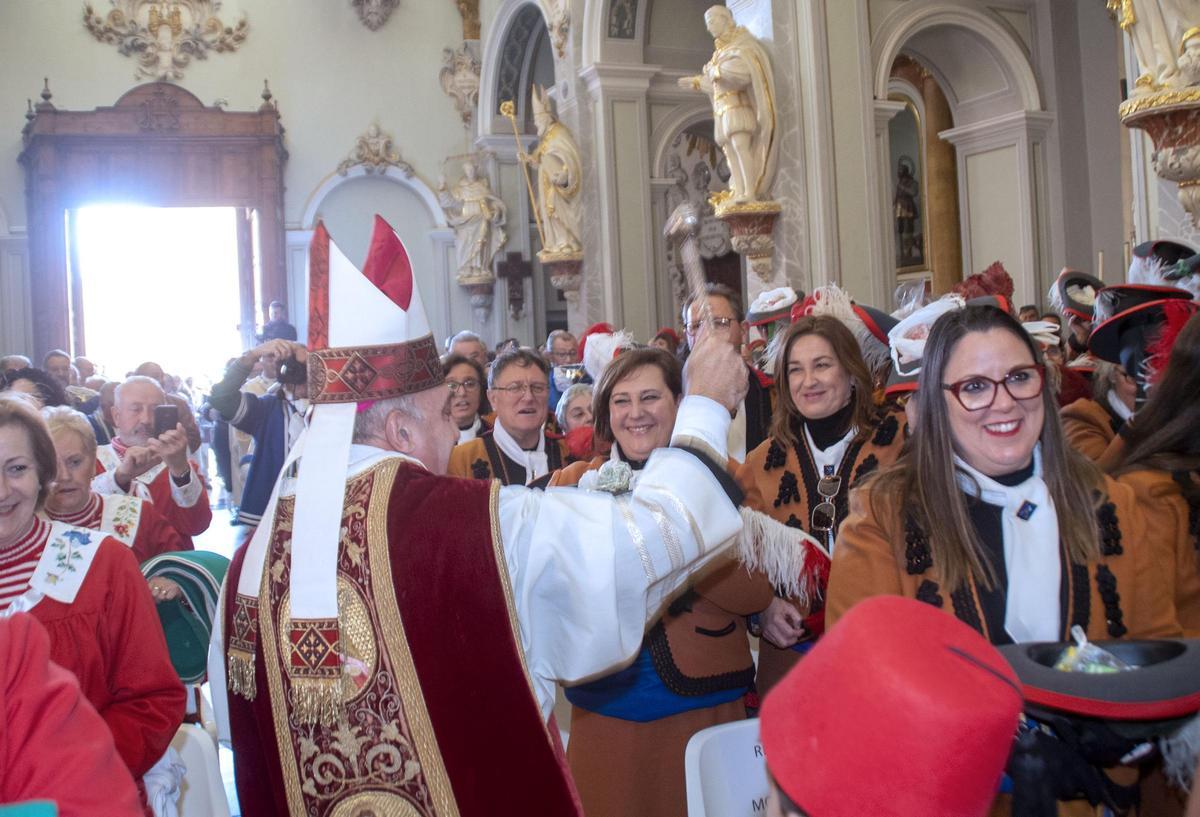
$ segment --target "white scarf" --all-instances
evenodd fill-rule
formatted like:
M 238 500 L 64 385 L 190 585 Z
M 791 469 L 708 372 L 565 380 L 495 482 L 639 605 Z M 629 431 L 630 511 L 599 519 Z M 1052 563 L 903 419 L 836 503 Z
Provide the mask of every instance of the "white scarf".
M 1116 395 L 1115 391 L 1110 389 L 1107 393 L 1106 399 L 1109 406 L 1117 416 L 1124 422 L 1128 422 L 1134 412 Z
M 1044 479 L 1040 444 L 1034 449 L 1034 473 L 1018 486 L 1005 486 L 982 474 L 955 456 L 959 484 L 963 491 L 1001 509 L 1003 546 L 1008 583 L 1005 616 L 1005 629 L 1015 642 L 1058 641 L 1060 637 L 1061 617 L 1059 594 L 1061 583 L 1061 568 L 1057 514 Z
M 481 418 L 477 415 L 472 425 L 464 429 L 459 429 L 459 444 L 464 443 L 474 439 L 478 436 L 482 423 Z
M 498 418 L 492 429 L 493 438 L 503 454 L 519 465 L 523 466 L 526 472 L 526 484 L 548 473 L 548 460 L 545 450 L 545 441 L 544 426 L 539 429 L 537 446 L 535 450 L 527 451 L 522 448 L 504 428 Z
M 823 450 L 818 449 L 809 430 L 807 423 L 803 423 L 803 428 L 807 446 L 816 467 L 818 478 L 826 476 L 827 472 L 831 475 L 835 474 L 841 465 L 850 441 L 857 435 L 857 428 L 852 426 L 841 439 Z

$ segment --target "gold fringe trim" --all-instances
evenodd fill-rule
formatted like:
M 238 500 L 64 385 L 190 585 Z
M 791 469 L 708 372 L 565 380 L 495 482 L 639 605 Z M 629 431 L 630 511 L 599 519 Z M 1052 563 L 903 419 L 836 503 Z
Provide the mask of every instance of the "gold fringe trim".
M 256 696 L 256 686 L 254 662 L 254 654 L 241 650 L 231 649 L 227 656 L 227 685 L 230 692 L 248 701 L 254 701 Z
M 293 715 L 297 723 L 309 725 L 318 724 L 330 728 L 336 728 L 342 718 L 342 685 L 340 676 L 336 678 L 291 678 L 290 701 Z

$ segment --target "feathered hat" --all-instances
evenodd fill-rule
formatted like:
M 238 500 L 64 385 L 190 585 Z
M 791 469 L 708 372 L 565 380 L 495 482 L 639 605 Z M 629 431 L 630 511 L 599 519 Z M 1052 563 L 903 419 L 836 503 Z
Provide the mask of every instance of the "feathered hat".
M 853 334 L 867 365 L 873 376 L 878 376 L 888 368 L 890 360 L 888 341 L 889 332 L 896 323 L 895 319 L 883 311 L 855 303 L 847 291 L 834 284 L 828 284 L 815 289 L 811 295 L 803 301 L 798 310 L 794 308 L 792 313 L 793 321 L 800 315 L 828 315 L 841 321 Z
M 1100 279 L 1078 270 L 1064 267 L 1048 292 L 1048 301 L 1054 310 L 1065 317 L 1074 317 L 1085 322 L 1092 321 L 1096 295 L 1105 286 Z
M 1005 269 L 1000 261 L 996 261 L 980 273 L 973 274 L 954 286 L 952 291 L 967 300 L 992 295 L 1001 295 L 1010 302 L 1014 292 L 1014 286 L 1011 276 Z
M 1089 338 L 1089 350 L 1096 358 L 1119 364 L 1137 381 L 1139 400 L 1144 399 L 1145 385 L 1153 380 L 1155 371 L 1164 367 L 1175 337 L 1198 307 L 1189 291 L 1176 287 L 1141 284 L 1125 284 L 1105 288 L 1099 292 L 1095 308 L 1094 327 Z

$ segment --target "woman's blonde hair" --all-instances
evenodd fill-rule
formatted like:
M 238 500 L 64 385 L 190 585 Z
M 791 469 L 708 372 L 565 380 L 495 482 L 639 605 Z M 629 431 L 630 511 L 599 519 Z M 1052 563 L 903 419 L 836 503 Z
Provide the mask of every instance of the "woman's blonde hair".
M 85 452 L 94 459 L 96 454 L 97 444 L 94 430 L 87 418 L 81 412 L 66 406 L 44 407 L 41 412 L 52 437 L 60 432 L 69 431 L 78 435 L 84 444 Z
M 871 496 L 887 499 L 888 506 L 910 515 L 927 536 L 934 567 L 950 592 L 972 576 L 985 587 L 992 587 L 996 578 L 992 566 L 982 556 L 982 545 L 969 518 L 967 500 L 959 484 L 954 458 L 956 447 L 950 424 L 951 396 L 943 387 L 945 370 L 957 345 L 966 335 L 998 329 L 1009 332 L 1023 343 L 1035 363 L 1043 364 L 1041 351 L 1014 318 L 994 306 L 971 306 L 944 314 L 932 327 L 926 347 L 916 397 L 917 419 L 905 454 L 891 467 L 874 476 Z M 1083 564 L 1098 555 L 1098 530 L 1095 511 L 1104 480 L 1100 470 L 1066 444 L 1055 399 L 1049 388 L 1043 388 L 1041 399 L 1045 416 L 1040 436 L 1043 476 L 1058 516 L 1060 538 L 1072 563 Z

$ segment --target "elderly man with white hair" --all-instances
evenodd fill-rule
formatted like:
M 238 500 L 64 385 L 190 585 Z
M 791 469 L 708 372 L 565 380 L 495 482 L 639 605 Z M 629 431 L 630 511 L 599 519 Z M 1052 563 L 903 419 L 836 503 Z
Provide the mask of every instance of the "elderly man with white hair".
M 155 408 L 165 403 L 165 395 L 158 382 L 149 377 L 134 375 L 117 386 L 111 412 L 116 434 L 109 443 L 97 448 L 97 474 L 92 483 L 93 490 L 100 494 L 130 494 L 151 501 L 182 537 L 187 548 L 192 548 L 191 538 L 206 531 L 213 517 L 208 497 L 196 467 L 188 460 L 188 442 L 182 423 L 155 436 Z
M 616 472 L 604 491 L 540 490 L 444 476 L 457 435 L 447 386 L 407 255 L 392 229 L 378 217 L 369 255 L 360 274 L 317 225 L 310 262 L 309 398 L 314 407 L 303 438 L 293 446 L 261 526 L 230 564 L 209 673 L 219 720 L 230 722 L 239 800 L 244 813 L 267 817 L 297 814 L 580 815 L 552 716 L 556 685 L 597 675 L 637 653 L 648 621 L 695 572 L 723 551 L 743 527 L 735 501 L 741 494 L 725 472 L 728 414 L 746 390 L 744 368 L 729 343 L 700 341 L 688 363 L 688 393 L 679 408 L 671 446 L 655 451 L 635 481 Z

